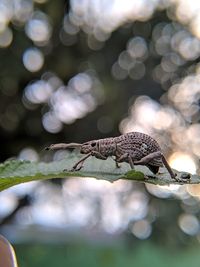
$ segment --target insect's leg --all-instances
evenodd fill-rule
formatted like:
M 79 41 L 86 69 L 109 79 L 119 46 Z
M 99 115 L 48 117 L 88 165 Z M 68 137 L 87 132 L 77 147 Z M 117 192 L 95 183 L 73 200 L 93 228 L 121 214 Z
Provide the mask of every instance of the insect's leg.
M 96 151 L 92 151 L 75 164 L 72 168 L 73 171 L 76 171 L 81 169 L 85 160 L 90 156 L 94 156 L 99 159 L 105 160 L 108 158 L 104 156 L 100 153 Z
M 152 160 L 156 158 L 161 158 L 164 165 L 168 171 L 172 179 L 176 179 L 176 177 L 174 173 L 168 163 L 163 154 L 159 151 L 155 152 L 154 152 L 142 158 L 142 159 L 138 161 L 134 161 L 134 164 L 139 165 L 146 165 Z
M 124 153 L 123 155 L 117 158 L 116 156 L 116 163 L 127 161 L 128 158 L 128 163 L 129 163 L 132 169 L 134 169 L 134 164 L 132 159 L 130 155 L 128 154 L 130 153 Z
M 72 171 L 76 171 L 80 170 L 83 166 L 84 161 L 90 156 L 91 156 L 91 153 L 88 154 L 80 160 L 72 167 Z
M 146 156 L 145 156 L 139 160 L 138 161 L 134 161 L 134 164 L 139 165 L 146 165 L 152 160 L 156 158 L 160 158 L 161 157 L 161 153 L 162 152 L 159 151 L 151 153 Z
M 134 168 L 134 164 L 132 159 L 130 155 L 128 155 L 128 160 L 130 165 L 133 170 Z
M 173 172 L 166 159 L 162 153 L 161 154 L 162 161 L 169 173 L 172 179 L 178 180 L 176 178 L 176 174 Z
M 113 158 L 115 162 L 116 166 L 116 168 L 120 168 L 121 167 L 117 161 L 117 157 L 116 157 L 114 158 Z
M 94 156 L 99 159 L 105 160 L 108 158 L 100 153 L 101 152 L 96 151 L 92 151 L 91 154 L 93 156 Z

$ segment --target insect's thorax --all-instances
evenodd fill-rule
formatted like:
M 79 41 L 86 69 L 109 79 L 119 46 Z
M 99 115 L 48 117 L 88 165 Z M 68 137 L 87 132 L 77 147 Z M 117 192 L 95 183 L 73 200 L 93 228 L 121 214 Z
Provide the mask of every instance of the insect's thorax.
M 116 143 L 116 138 L 112 138 L 112 137 L 110 138 L 106 138 L 98 140 L 98 149 L 100 153 L 104 156 L 106 156 L 106 157 L 115 155 L 116 149 L 117 148 Z

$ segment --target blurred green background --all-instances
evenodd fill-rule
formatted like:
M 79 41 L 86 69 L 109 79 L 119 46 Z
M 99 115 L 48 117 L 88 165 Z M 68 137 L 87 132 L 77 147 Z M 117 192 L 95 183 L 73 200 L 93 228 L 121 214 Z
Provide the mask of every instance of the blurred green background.
M 41 267 L 45 265 L 62 267 L 63 266 L 93 266 L 98 267 L 103 266 L 120 266 L 140 266 L 138 267 L 147 266 L 161 266 L 165 267 L 169 266 L 176 267 L 185 267 L 189 265 L 194 266 L 199 266 L 199 261 L 200 257 L 198 247 L 188 251 L 172 250 L 167 250 L 163 248 L 155 246 L 147 242 L 142 243 L 138 242 L 137 245 L 131 248 L 122 245 L 118 246 L 115 245 L 109 246 L 105 244 L 99 245 L 89 245 L 84 243 L 78 244 L 72 244 L 69 246 L 60 245 L 54 246 L 50 245 L 46 246 L 36 245 L 28 246 L 25 251 L 23 246 L 16 247 L 16 253 L 20 256 L 19 263 L 20 266 Z
M 178 0 L 79 0 L 63 1 L 41 0 L 0 0 L 0 137 L 1 143 L 0 162 L 13 158 L 47 162 L 64 158 L 67 152 L 59 151 L 54 154 L 48 154 L 42 149 L 47 145 L 58 142 L 80 142 L 112 136 L 131 131 L 140 131 L 151 135 L 157 139 L 168 159 L 171 166 L 178 170 L 199 173 L 200 140 L 200 67 L 199 63 L 200 51 L 200 1 Z M 20 267 L 31 266 L 123 266 L 199 266 L 200 219 L 200 187 L 189 185 L 156 186 L 126 181 L 118 181 L 112 184 L 94 179 L 69 178 L 55 181 L 37 182 L 16 186 L 0 194 L 0 232 L 14 245 Z

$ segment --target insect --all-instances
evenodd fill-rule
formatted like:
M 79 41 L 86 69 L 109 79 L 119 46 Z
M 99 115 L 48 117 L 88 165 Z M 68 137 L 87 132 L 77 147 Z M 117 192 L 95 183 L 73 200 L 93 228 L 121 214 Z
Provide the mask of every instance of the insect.
M 102 160 L 106 160 L 109 156 L 113 156 L 117 167 L 119 167 L 119 163 L 124 162 L 129 163 L 131 168 L 134 169 L 134 165 L 145 165 L 155 174 L 157 173 L 160 167 L 164 165 L 168 171 L 172 179 L 176 179 L 176 174 L 172 170 L 163 154 L 159 145 L 155 139 L 148 135 L 143 133 L 137 132 L 130 132 L 117 137 L 113 137 L 96 140 L 89 141 L 82 144 L 76 143 L 68 143 L 70 144 L 63 143 L 53 144 L 46 148 L 46 150 L 53 150 L 73 148 L 80 148 L 80 153 L 87 155 L 77 162 L 72 168 L 73 172 L 74 171 L 80 170 L 83 166 L 85 160 L 91 156 L 95 157 Z

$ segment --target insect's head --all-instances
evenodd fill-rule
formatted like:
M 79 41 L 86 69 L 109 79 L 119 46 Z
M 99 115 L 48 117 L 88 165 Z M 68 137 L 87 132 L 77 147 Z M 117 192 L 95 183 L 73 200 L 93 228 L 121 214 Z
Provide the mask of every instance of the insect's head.
M 80 151 L 82 154 L 87 154 L 93 151 L 98 151 L 98 142 L 97 140 L 93 140 L 82 144 Z

